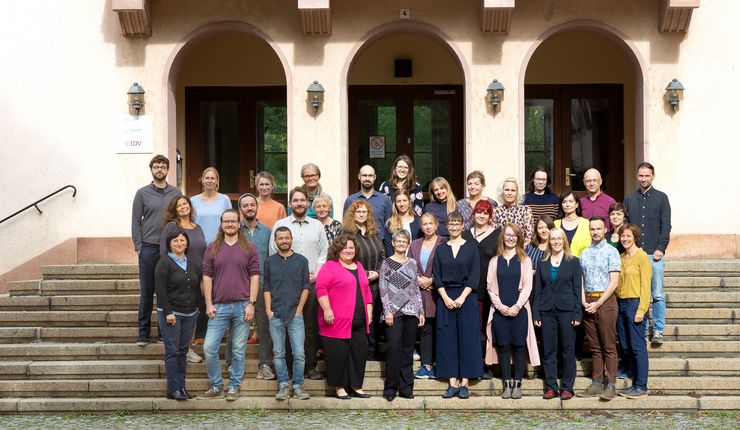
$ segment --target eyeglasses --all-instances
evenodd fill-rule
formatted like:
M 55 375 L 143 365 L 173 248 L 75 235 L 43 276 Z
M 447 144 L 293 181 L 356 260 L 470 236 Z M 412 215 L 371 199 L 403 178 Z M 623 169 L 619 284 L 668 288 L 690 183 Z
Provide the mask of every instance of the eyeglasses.
M 356 209 L 355 214 L 367 214 L 370 212 L 367 210 L 357 210 Z
M 518 239 L 518 236 L 515 234 L 505 234 L 504 237 L 508 239 Z
M 546 182 L 547 180 L 547 178 L 535 178 L 537 177 L 533 178 L 533 181 L 540 182 Z
M 237 224 L 240 222 L 237 220 L 224 220 L 223 219 L 222 224 Z
M 318 179 L 319 177 L 319 175 L 317 174 L 307 174 L 302 176 L 304 180 L 305 179 L 309 180 L 314 179 Z

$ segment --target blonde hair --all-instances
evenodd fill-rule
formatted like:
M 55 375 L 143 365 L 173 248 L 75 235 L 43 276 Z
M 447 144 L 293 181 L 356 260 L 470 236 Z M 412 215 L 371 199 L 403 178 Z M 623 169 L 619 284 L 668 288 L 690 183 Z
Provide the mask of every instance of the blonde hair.
M 366 234 L 369 236 L 379 234 L 376 227 L 373 209 L 371 205 L 364 200 L 356 200 L 346 210 L 343 220 L 343 229 L 355 235 L 356 235 L 359 230 L 354 219 L 356 210 L 361 206 L 365 206 L 368 211 L 368 218 L 366 222 Z
M 517 192 L 518 196 L 516 202 L 517 205 L 521 205 L 524 201 L 524 197 L 522 192 L 522 188 L 518 180 L 514 177 L 506 177 L 501 183 L 498 188 L 498 192 L 497 196 L 500 203 L 504 204 L 503 194 L 503 190 L 506 183 L 514 183 L 517 188 Z
M 433 191 L 436 184 L 446 189 L 447 193 L 446 205 L 448 214 L 454 212 L 456 209 L 456 205 L 457 201 L 454 195 L 448 182 L 445 178 L 441 177 L 435 177 L 430 183 L 429 188 L 429 192 L 433 201 L 437 201 L 436 197 Z
M 217 182 L 216 183 L 216 191 L 220 190 L 219 189 L 220 183 L 220 175 L 217 169 L 216 168 L 211 166 L 212 167 L 207 167 L 202 173 L 201 177 L 200 177 L 199 181 L 202 185 L 205 175 L 209 172 L 213 172 L 216 177 Z
M 570 260 L 573 256 L 569 248 L 568 240 L 564 230 L 559 227 L 557 227 L 550 230 L 550 239 L 555 235 L 560 236 L 563 240 L 563 251 L 565 260 Z M 548 238 L 547 248 L 543 256 L 543 260 L 550 258 L 552 254 L 552 250 Z
M 403 229 L 403 225 L 402 216 L 406 215 L 410 215 L 416 218 L 411 205 L 411 200 L 410 195 L 408 191 L 399 189 L 396 194 L 393 198 L 392 207 L 392 213 L 391 217 L 387 221 L 386 225 L 391 233 L 393 233 L 398 230 Z M 399 196 L 406 196 L 409 202 L 409 206 L 405 215 L 398 212 L 396 205 L 396 200 Z

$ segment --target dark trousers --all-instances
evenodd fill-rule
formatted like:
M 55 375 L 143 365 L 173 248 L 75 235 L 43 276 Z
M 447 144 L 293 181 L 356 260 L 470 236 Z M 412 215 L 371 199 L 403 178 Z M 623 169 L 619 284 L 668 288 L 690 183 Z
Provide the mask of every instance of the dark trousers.
M 483 374 L 483 362 L 480 349 L 480 318 L 477 298 L 470 294 L 465 300 L 461 308 L 451 309 L 446 308 L 440 296 L 437 301 L 436 326 L 437 330 L 436 367 L 436 377 L 441 378 L 480 378 Z M 449 297 L 454 301 L 463 292 L 464 286 L 447 286 L 446 291 Z
M 414 377 L 413 372 L 413 356 L 416 333 L 419 321 L 417 317 L 405 315 L 394 318 L 393 326 L 388 327 L 386 324 L 387 351 L 386 356 L 386 377 L 384 387 L 384 393 L 394 395 L 399 392 L 405 395 L 411 395 L 413 392 Z
M 506 345 L 496 345 L 499 357 L 499 364 L 501 371 L 503 380 L 510 380 L 512 372 L 511 362 L 513 359 L 514 365 L 514 380 L 521 381 L 523 378 L 526 366 L 526 357 L 527 353 L 526 346 Z
M 436 332 L 436 318 L 432 317 L 426 317 L 424 325 L 418 328 L 419 336 L 420 356 L 422 365 L 431 366 L 434 364 L 435 360 Z
M 562 312 L 554 310 L 541 312 L 543 353 L 543 367 L 545 375 L 545 384 L 548 389 L 558 391 L 557 379 L 558 375 L 558 360 L 562 366 L 561 389 L 572 393 L 576 374 L 575 349 L 575 329 L 571 323 L 574 317 L 574 312 Z
M 321 341 L 318 332 L 318 303 L 315 288 L 315 284 L 312 284 L 309 289 L 309 294 L 303 310 L 305 329 L 304 354 L 305 354 L 305 370 L 308 372 L 317 367 L 317 350 Z
M 201 295 L 198 300 L 197 305 L 199 312 L 195 328 L 195 338 L 204 339 L 207 331 L 208 319 L 205 308 L 205 300 L 203 295 Z
M 350 339 L 339 339 L 322 336 L 325 353 L 327 385 L 333 387 L 359 389 L 363 386 L 368 350 L 368 337 L 366 333 L 365 322 L 364 321 L 353 321 Z
M 590 314 L 584 311 L 583 321 L 585 336 L 588 343 L 592 358 L 593 372 L 592 377 L 594 382 L 604 383 L 604 373 L 606 373 L 608 383 L 613 385 L 616 381 L 617 360 L 616 331 L 617 309 L 616 299 L 613 294 L 594 314 Z M 597 298 L 586 297 L 586 303 L 597 302 Z
M 139 268 L 140 292 L 140 298 L 138 312 L 139 339 L 149 339 L 151 332 L 151 320 L 153 307 L 155 288 L 154 274 L 156 265 L 160 258 L 159 245 L 142 244 L 139 254 L 138 262 Z
M 370 332 L 368 338 L 368 355 L 376 357 L 380 354 L 379 345 L 385 333 L 385 324 L 378 323 L 381 319 L 381 315 L 383 307 L 379 291 L 376 287 L 371 293 L 373 301 L 373 312 L 372 319 L 369 326 Z
M 257 330 L 259 338 L 259 365 L 273 365 L 273 346 L 269 323 L 266 312 L 262 287 L 259 287 L 259 292 L 255 301 L 255 317 L 257 326 Z
M 637 324 L 633 321 L 640 302 L 639 298 L 628 298 L 618 300 L 619 311 L 617 319 L 617 328 L 620 345 L 624 354 L 624 362 L 627 368 L 624 370 L 633 372 L 633 387 L 638 388 L 643 390 L 647 390 L 648 373 L 649 363 L 646 342 L 644 338 L 645 328 L 647 321 L 646 316 L 641 323 Z
M 181 390 L 185 387 L 185 381 L 187 362 L 186 356 L 196 323 L 199 315 L 185 316 L 176 315 L 176 325 L 171 325 L 166 322 L 166 317 L 162 311 L 158 311 L 157 314 L 164 345 L 165 353 L 165 366 L 167 377 L 167 392 L 170 393 Z

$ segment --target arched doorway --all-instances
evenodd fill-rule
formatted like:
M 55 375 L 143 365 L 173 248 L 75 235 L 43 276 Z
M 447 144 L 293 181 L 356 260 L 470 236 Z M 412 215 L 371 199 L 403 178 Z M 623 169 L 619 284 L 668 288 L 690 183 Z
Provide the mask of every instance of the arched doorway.
M 346 75 L 348 119 L 348 184 L 350 194 L 358 188 L 356 173 L 361 165 L 368 164 L 375 166 L 379 182 L 390 177 L 393 160 L 399 155 L 405 154 L 412 158 L 418 179 L 425 189 L 432 178 L 442 176 L 449 180 L 455 193 L 461 196 L 464 176 L 465 138 L 464 116 L 465 78 L 458 56 L 443 37 L 424 24 L 400 23 L 391 25 L 367 38 L 352 58 Z
M 197 30 L 179 45 L 171 58 L 167 84 L 170 95 L 168 102 L 168 140 L 183 157 L 182 181 L 187 195 L 197 194 L 200 190 L 199 178 L 204 167 L 213 166 L 219 170 L 221 177 L 220 190 L 234 200 L 244 192 L 256 192 L 254 175 L 261 170 L 269 170 L 276 178 L 275 191 L 278 197 L 287 192 L 287 173 L 289 136 L 286 82 L 288 73 L 284 58 L 269 39 L 255 28 L 243 23 L 214 23 Z
M 523 68 L 524 106 L 523 136 L 524 168 L 526 176 L 538 165 L 544 165 L 552 173 L 553 187 L 556 192 L 568 189 L 584 192 L 583 175 L 588 168 L 595 167 L 602 173 L 603 189 L 619 201 L 633 185 L 632 174 L 625 175 L 625 165 L 631 173 L 636 160 L 642 158 L 647 151 L 644 145 L 647 141 L 644 135 L 643 96 L 644 75 L 635 51 L 615 31 L 600 24 L 588 22 L 576 22 L 563 25 L 548 32 L 533 48 Z

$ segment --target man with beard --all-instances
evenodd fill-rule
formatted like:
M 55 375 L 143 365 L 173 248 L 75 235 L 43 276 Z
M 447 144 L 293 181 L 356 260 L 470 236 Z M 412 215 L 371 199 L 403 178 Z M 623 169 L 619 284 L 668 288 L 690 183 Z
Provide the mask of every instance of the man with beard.
M 345 199 L 343 211 L 346 212 L 350 205 L 355 201 L 361 199 L 365 199 L 372 207 L 377 230 L 382 236 L 386 230 L 385 226 L 392 213 L 392 204 L 390 198 L 385 194 L 375 190 L 374 186 L 376 179 L 376 174 L 374 168 L 369 165 L 363 165 L 359 171 L 358 176 L 361 186 L 360 191 L 349 196 Z
M 140 299 L 138 313 L 138 323 L 139 329 L 137 345 L 143 347 L 148 344 L 151 332 L 151 319 L 155 286 L 155 268 L 160 257 L 159 248 L 160 238 L 163 227 L 163 219 L 165 210 L 172 198 L 181 196 L 180 190 L 166 182 L 169 166 L 169 160 L 162 155 L 156 155 L 149 163 L 150 170 L 153 180 L 150 184 L 139 189 L 135 195 L 132 211 L 132 238 L 138 257 L 140 288 Z
M 258 251 L 260 260 L 260 273 L 264 275 L 264 264 L 267 259 L 271 229 L 257 220 L 258 202 L 257 197 L 250 193 L 245 193 L 238 199 L 238 206 L 243 216 L 242 227 L 250 241 L 255 245 Z M 273 348 L 269 328 L 269 323 L 265 311 L 265 306 L 263 294 L 263 288 L 264 284 L 261 278 L 259 293 L 255 300 L 255 315 L 259 340 L 259 364 L 256 378 L 270 380 L 275 379 L 275 375 L 271 367 L 273 362 Z
M 277 221 L 273 227 L 276 231 L 279 227 L 287 227 L 291 231 L 293 240 L 292 245 L 292 250 L 306 258 L 308 262 L 310 287 L 308 297 L 304 308 L 305 336 L 304 348 L 305 352 L 305 368 L 309 379 L 317 380 L 323 378 L 316 368 L 317 361 L 318 335 L 318 328 L 317 301 L 315 288 L 316 276 L 322 265 L 326 262 L 328 243 L 323 224 L 318 220 L 308 217 L 306 213 L 308 202 L 307 194 L 303 187 L 296 187 L 289 191 L 289 205 L 292 213 L 287 217 Z M 271 234 L 269 251 L 270 255 L 277 253 L 278 249 L 274 238 Z

